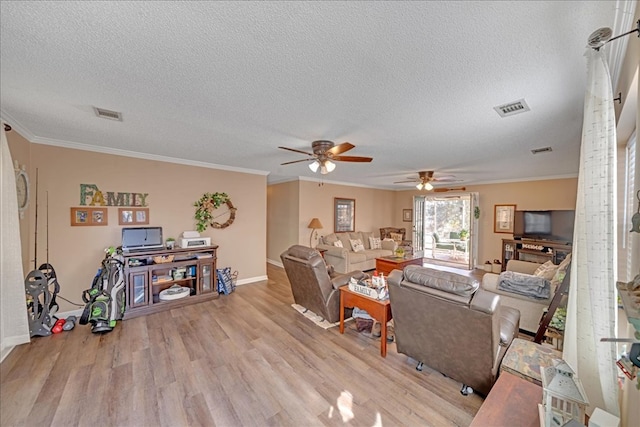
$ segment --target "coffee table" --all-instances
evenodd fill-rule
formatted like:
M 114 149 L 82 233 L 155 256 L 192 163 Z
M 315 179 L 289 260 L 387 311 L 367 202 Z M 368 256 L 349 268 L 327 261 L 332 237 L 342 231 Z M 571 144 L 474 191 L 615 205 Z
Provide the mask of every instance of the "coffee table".
M 387 334 L 387 322 L 392 319 L 391 308 L 389 300 L 377 300 L 349 290 L 348 285 L 345 285 L 339 288 L 340 292 L 340 333 L 344 334 L 344 307 L 357 307 L 366 311 L 372 317 L 381 323 L 381 356 L 386 358 L 387 342 L 386 338 Z
M 381 272 L 387 276 L 395 269 L 402 270 L 407 266 L 410 265 L 417 265 L 422 266 L 423 262 L 423 254 L 421 250 L 413 254 L 401 257 L 391 256 L 376 258 L 376 269 L 380 275 Z

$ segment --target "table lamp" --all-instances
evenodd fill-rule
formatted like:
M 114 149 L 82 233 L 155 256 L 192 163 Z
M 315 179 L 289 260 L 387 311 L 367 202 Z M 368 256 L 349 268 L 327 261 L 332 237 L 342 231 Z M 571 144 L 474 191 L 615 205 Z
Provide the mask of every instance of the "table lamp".
M 313 218 L 310 223 L 309 222 L 308 228 L 312 229 L 310 236 L 310 247 L 314 247 L 312 245 L 312 241 L 313 235 L 316 229 L 322 229 L 323 227 L 319 219 L 317 218 Z

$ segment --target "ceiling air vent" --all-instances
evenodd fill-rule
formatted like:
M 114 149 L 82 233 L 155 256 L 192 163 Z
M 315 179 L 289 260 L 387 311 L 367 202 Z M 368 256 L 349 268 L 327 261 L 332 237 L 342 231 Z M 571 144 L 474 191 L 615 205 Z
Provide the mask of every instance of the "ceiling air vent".
M 95 113 L 98 117 L 112 120 L 121 121 L 122 121 L 122 113 L 96 107 L 93 107 Z
M 530 110 L 529 106 L 526 103 L 525 99 L 520 99 L 520 100 L 510 103 L 498 106 L 494 108 L 501 117 L 506 117 L 525 112 Z
M 540 148 L 531 150 L 531 151 L 534 155 L 537 154 L 545 152 L 551 152 L 552 150 L 552 148 L 550 147 L 543 147 L 545 148 Z

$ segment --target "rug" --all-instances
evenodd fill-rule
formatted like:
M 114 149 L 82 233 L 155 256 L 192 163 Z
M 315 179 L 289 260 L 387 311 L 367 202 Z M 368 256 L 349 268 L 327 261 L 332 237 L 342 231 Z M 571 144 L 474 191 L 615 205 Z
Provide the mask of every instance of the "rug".
M 326 320 L 320 316 L 305 308 L 295 303 L 290 305 L 297 311 L 313 322 L 318 326 L 326 330 L 327 329 L 337 326 L 339 326 L 340 322 L 331 323 Z M 350 317 L 351 318 L 345 319 L 345 323 L 346 322 L 354 319 Z

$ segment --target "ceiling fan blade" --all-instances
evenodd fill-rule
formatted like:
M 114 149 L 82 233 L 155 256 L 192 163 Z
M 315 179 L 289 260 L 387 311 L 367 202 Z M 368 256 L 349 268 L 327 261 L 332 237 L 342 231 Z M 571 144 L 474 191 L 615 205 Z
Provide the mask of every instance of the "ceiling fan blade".
M 465 191 L 466 189 L 466 187 L 460 187 L 458 188 L 435 188 L 434 187 L 433 192 L 441 192 L 458 191 Z
M 280 164 L 282 165 L 286 165 L 296 163 L 302 162 L 306 162 L 314 160 L 313 158 L 308 158 L 310 159 L 305 159 L 293 161 L 282 163 Z
M 334 156 L 330 159 L 333 160 L 337 161 L 356 162 L 371 162 L 373 159 L 370 157 L 349 156 Z
M 310 156 L 314 156 L 314 154 L 299 150 L 291 148 L 280 146 L 278 148 L 287 150 L 292 151 L 298 153 L 304 154 Z
M 421 181 L 418 179 L 410 179 L 408 180 L 394 182 L 394 184 L 403 183 L 417 183 Z
M 352 149 L 356 146 L 348 142 L 344 142 L 331 148 L 326 151 L 326 153 L 330 153 L 334 156 L 336 156 L 340 155 L 340 154 Z
M 433 178 L 429 181 L 435 182 L 439 182 L 443 183 L 450 182 L 459 182 L 463 180 L 456 179 L 453 177 L 441 177 L 439 178 Z

